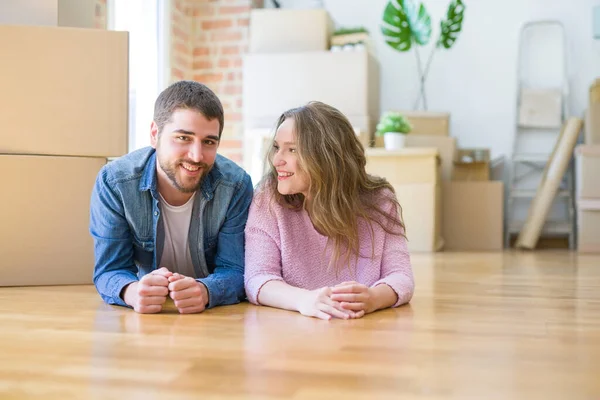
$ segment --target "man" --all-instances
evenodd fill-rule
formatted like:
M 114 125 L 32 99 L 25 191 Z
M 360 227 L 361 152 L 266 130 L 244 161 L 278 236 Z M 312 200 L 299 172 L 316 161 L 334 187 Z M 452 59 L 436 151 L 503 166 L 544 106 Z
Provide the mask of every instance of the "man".
M 244 230 L 253 193 L 250 177 L 241 167 L 217 153 L 224 122 L 223 108 L 217 96 L 203 84 L 190 81 L 180 81 L 165 89 L 156 100 L 151 131 L 151 147 L 136 150 L 107 164 L 98 174 L 91 199 L 90 231 L 95 243 L 94 284 L 105 303 L 131 307 L 139 313 L 159 313 L 168 295 L 181 313 L 197 313 L 216 306 L 237 303 L 245 298 L 243 277 L 244 267 Z

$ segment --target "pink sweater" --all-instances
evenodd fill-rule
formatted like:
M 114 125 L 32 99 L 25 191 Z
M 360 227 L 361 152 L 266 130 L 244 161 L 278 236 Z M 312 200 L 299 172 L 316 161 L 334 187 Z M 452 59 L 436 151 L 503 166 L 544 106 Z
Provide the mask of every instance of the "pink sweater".
M 388 234 L 377 224 L 373 224 L 375 235 L 375 257 L 371 258 L 372 253 L 371 234 L 366 221 L 360 221 L 359 226 L 361 256 L 354 274 L 347 267 L 340 270 L 337 277 L 335 270 L 328 267 L 331 251 L 330 246 L 324 253 L 327 243 L 327 237 L 320 234 L 314 227 L 306 211 L 297 211 L 288 209 L 278 204 L 273 204 L 269 207 L 265 192 L 258 192 L 251 206 L 245 232 L 245 287 L 249 301 L 258 305 L 258 294 L 264 284 L 272 280 L 279 280 L 296 287 L 312 290 L 353 280 L 370 287 L 383 283 L 388 285 L 398 294 L 398 300 L 393 307 L 409 302 L 413 296 L 414 282 L 411 264 L 405 238 L 401 236 Z M 352 267 L 356 264 L 353 258 Z

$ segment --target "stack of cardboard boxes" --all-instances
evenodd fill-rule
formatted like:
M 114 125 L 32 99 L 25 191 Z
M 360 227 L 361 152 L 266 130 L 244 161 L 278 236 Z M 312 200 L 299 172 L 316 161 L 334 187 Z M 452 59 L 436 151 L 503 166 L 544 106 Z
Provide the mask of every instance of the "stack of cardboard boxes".
M 379 105 L 379 66 L 372 54 L 365 49 L 349 51 L 329 51 L 334 25 L 326 9 L 255 9 L 251 11 L 249 53 L 244 57 L 243 72 L 244 76 L 243 87 L 244 149 L 244 166 L 251 173 L 253 180 L 258 179 L 262 170 L 254 165 L 263 162 L 264 137 L 272 135 L 277 118 L 286 110 L 300 106 L 310 101 L 321 101 L 337 108 L 347 116 L 365 145 L 369 144 L 380 114 Z
M 404 213 L 409 240 L 409 250 L 416 251 L 456 250 L 461 251 L 494 251 L 503 249 L 503 182 L 495 177 L 488 149 L 457 149 L 456 139 L 450 135 L 450 115 L 446 113 L 402 111 L 412 125 L 412 131 L 406 135 L 404 150 L 392 152 L 381 149 L 369 149 L 368 172 L 384 176 L 395 185 Z M 414 159 L 414 151 L 424 155 L 429 150 L 436 150 L 430 156 L 438 158 L 440 167 L 439 180 L 421 180 L 420 185 L 432 185 L 432 190 L 407 186 L 406 178 L 413 181 L 422 176 L 422 166 L 408 160 Z M 375 147 L 383 147 L 382 138 L 376 137 Z M 392 158 L 397 157 L 403 160 L 403 165 Z
M 94 263 L 92 240 L 88 230 L 90 197 L 97 174 L 109 157 L 116 157 L 127 153 L 128 87 L 128 33 L 64 27 L 0 25 L 0 52 L 3 60 L 0 66 L 0 127 L 0 183 L 2 190 L 0 201 L 0 286 L 76 284 L 91 283 Z
M 444 241 L 442 234 L 442 197 L 440 152 L 432 147 L 416 147 L 393 151 L 377 148 L 366 149 L 367 161 L 366 169 L 369 174 L 385 177 L 393 186 L 402 209 L 402 215 L 405 225 L 409 252 L 433 252 L 443 249 Z
M 584 144 L 578 145 L 575 151 L 577 222 L 577 235 L 578 251 L 585 252 L 600 253 L 600 78 L 591 85 L 589 93 L 589 102 L 586 117 Z

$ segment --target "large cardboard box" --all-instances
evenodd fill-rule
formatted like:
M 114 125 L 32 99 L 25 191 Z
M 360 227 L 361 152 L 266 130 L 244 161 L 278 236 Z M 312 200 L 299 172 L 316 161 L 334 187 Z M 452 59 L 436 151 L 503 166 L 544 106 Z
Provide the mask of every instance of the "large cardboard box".
M 600 144 L 600 79 L 596 79 L 590 87 L 589 92 L 588 107 L 586 111 L 585 132 L 585 144 Z
M 328 12 L 324 9 L 252 9 L 250 16 L 250 34 L 249 53 L 290 53 L 310 51 L 324 51 L 329 49 L 330 41 L 334 28 L 333 22 Z
M 442 170 L 442 180 L 451 180 L 454 166 L 454 162 L 456 158 L 456 138 L 448 136 L 428 135 L 420 134 L 416 135 L 408 134 L 405 139 L 405 146 L 410 148 L 413 147 L 432 147 L 437 149 L 440 155 Z
M 3 189 L 0 204 L 0 286 L 91 284 L 94 264 L 93 242 L 89 232 L 89 213 L 91 192 L 98 172 L 107 160 L 103 158 L 92 158 L 16 155 L 0 155 L 0 184 Z
M 403 212 L 403 217 L 406 225 L 409 250 L 415 252 L 431 252 L 440 250 L 444 244 L 441 232 L 442 215 L 441 202 L 441 175 L 439 153 L 437 149 L 429 147 L 430 148 L 407 148 L 396 151 L 388 151 L 384 149 L 370 149 L 366 151 L 367 160 L 366 169 L 368 173 L 386 178 L 394 187 Z
M 280 115 L 286 110 L 301 106 L 311 101 L 320 101 L 337 108 L 352 121 L 366 122 L 370 126 L 356 126 L 374 133 L 376 123 L 379 117 L 379 67 L 375 58 L 366 51 L 338 52 L 321 51 L 283 54 L 247 54 L 244 59 L 243 102 L 244 125 L 250 127 L 272 126 Z
M 452 180 L 457 181 L 488 181 L 490 178 L 490 153 L 489 149 L 459 149 L 456 154 L 456 159 L 454 162 L 454 166 Z
M 588 253 L 600 253 L 600 206 L 596 209 L 579 209 L 577 213 L 577 223 L 578 227 L 577 232 L 577 246 L 579 252 Z
M 57 26 L 65 26 L 87 28 L 95 28 L 95 21 L 97 0 L 4 0 L 0 2 L 0 25 L 10 24 L 17 25 L 34 25 Z
M 410 252 L 435 252 L 441 250 L 444 246 L 444 239 L 442 235 L 442 222 L 441 187 L 439 182 L 437 183 L 422 183 L 393 185 L 399 202 L 402 209 L 402 216 L 406 227 L 407 243 Z
M 32 26 L 0 26 L 0 52 L 2 59 L 0 66 L 0 103 L 3 107 L 0 113 L 0 153 L 108 157 L 115 157 L 128 153 L 128 33 L 90 29 Z
M 412 126 L 411 135 L 435 135 L 448 136 L 450 133 L 450 114 L 448 113 L 421 111 L 409 111 L 401 110 L 400 112 L 407 118 Z
M 576 172 L 576 197 L 579 199 L 600 199 L 600 144 L 598 145 L 578 145 L 575 150 Z
M 440 161 L 438 149 L 427 147 L 429 148 L 406 148 L 393 151 L 373 148 L 365 150 L 367 159 L 366 168 L 367 173 L 386 178 L 392 185 L 415 183 L 425 183 L 436 184 L 441 178 Z
M 443 183 L 442 199 L 443 209 L 442 235 L 444 239 L 444 250 L 471 251 L 501 251 L 503 247 L 503 218 L 504 186 L 502 181 L 474 182 L 464 182 L 451 181 Z

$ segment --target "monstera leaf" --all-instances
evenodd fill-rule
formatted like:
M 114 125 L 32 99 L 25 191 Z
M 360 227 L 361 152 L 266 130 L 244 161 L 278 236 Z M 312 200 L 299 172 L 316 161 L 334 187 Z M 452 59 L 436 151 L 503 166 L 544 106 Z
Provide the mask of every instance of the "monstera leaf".
M 386 43 L 397 50 L 402 51 L 409 51 L 413 42 L 423 46 L 429 42 L 431 35 L 431 19 L 424 5 L 420 4 L 418 8 L 412 0 L 390 0 L 385 8 L 381 30 L 385 38 Z
M 450 49 L 457 39 L 462 27 L 465 7 L 461 0 L 453 0 L 449 5 L 446 19 L 441 21 L 441 34 L 438 42 L 438 46 L 442 46 L 446 49 Z

